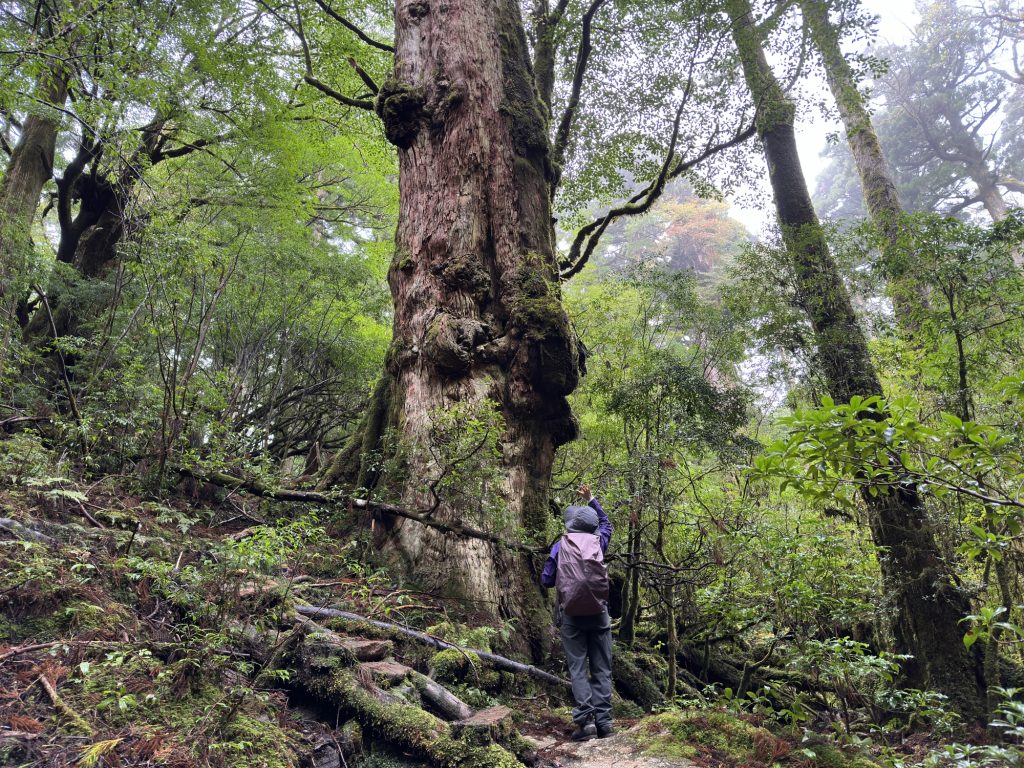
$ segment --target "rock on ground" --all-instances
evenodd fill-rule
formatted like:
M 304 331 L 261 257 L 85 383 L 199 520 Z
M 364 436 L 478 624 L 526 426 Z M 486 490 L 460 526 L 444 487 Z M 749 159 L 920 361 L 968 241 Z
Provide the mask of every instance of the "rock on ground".
M 695 763 L 682 759 L 668 759 L 643 756 L 628 735 L 620 732 L 606 739 L 593 739 L 583 742 L 565 742 L 544 750 L 543 755 L 547 760 L 546 765 L 568 768 L 698 768 Z

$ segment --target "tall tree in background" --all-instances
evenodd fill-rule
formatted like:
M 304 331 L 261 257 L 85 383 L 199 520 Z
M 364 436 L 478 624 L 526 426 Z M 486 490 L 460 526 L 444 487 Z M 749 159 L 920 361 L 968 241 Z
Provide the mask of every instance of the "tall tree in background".
M 1000 184 L 998 157 L 982 132 L 999 113 L 1006 84 L 989 73 L 994 49 L 977 17 L 951 0 L 938 0 L 921 7 L 922 21 L 916 28 L 912 46 L 888 49 L 884 53 L 891 61 L 890 71 L 882 81 L 880 90 L 890 104 L 903 111 L 913 123 L 921 159 L 948 160 L 961 166 L 975 186 L 975 195 L 995 222 L 1005 217 L 1008 209 Z
M 725 0 L 743 75 L 758 110 L 757 131 L 763 145 L 780 228 L 795 278 L 795 297 L 813 329 L 817 360 L 832 398 L 837 402 L 882 394 L 882 388 L 869 354 L 866 337 L 861 329 L 810 198 L 797 151 L 794 128 L 795 106 L 772 71 L 764 51 L 763 29 L 757 26 L 749 0 Z M 896 488 L 873 488 L 863 493 L 875 545 L 884 551 L 880 558 L 886 583 L 894 605 L 893 629 L 898 649 L 914 656 L 904 671 L 913 682 L 943 691 L 968 718 L 981 715 L 984 693 L 976 660 L 963 646 L 960 622 L 970 611 L 970 602 L 954 587 L 947 565 L 942 559 L 921 497 L 912 483 Z
M 800 0 L 799 4 L 811 39 L 821 58 L 829 88 L 838 109 L 861 184 L 865 204 L 872 221 L 881 233 L 888 262 L 892 266 L 897 263 L 901 236 L 900 222 L 904 212 L 892 173 L 884 155 L 855 72 L 840 48 L 841 29 L 829 19 L 830 8 L 838 4 L 827 0 Z M 912 310 L 916 299 L 920 302 L 926 300 L 911 280 L 896 280 L 892 284 L 893 300 L 897 318 L 906 330 L 913 330 Z
M 33 96 L 34 106 L 22 125 L 19 139 L 11 155 L 0 185 L 0 372 L 7 364 L 11 334 L 16 326 L 16 310 L 23 290 L 27 289 L 25 274 L 31 248 L 31 232 L 44 184 L 52 177 L 58 130 L 62 119 L 61 111 L 68 96 L 68 75 L 61 55 L 39 56 L 41 64 Z M 55 5 L 50 2 L 41 2 L 31 22 L 31 32 L 44 39 L 61 41 L 68 33 L 67 26 L 62 29 Z

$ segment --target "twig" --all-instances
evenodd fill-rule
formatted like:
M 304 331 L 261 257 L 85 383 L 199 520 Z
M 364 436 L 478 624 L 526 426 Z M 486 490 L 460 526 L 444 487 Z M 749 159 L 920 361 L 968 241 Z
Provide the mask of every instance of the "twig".
M 354 33 L 364 42 L 371 46 L 383 51 L 394 53 L 394 47 L 385 43 L 380 42 L 370 37 L 359 28 L 336 12 L 332 7 L 328 5 L 322 0 L 314 0 L 317 4 L 324 12 Z
M 85 518 L 95 527 L 101 529 L 105 529 L 105 526 L 100 523 L 97 519 L 93 517 L 81 502 L 78 502 L 79 509 Z
M 88 646 L 113 647 L 123 645 L 123 643 L 108 641 L 84 640 L 58 640 L 48 642 L 12 647 L 0 653 L 0 663 L 4 662 L 8 659 L 23 654 L 56 646 L 84 645 Z
M 86 734 L 90 736 L 94 735 L 94 730 L 86 721 L 59 696 L 54 685 L 44 673 L 39 676 L 38 680 L 54 707 L 56 709 L 70 720 L 77 727 Z

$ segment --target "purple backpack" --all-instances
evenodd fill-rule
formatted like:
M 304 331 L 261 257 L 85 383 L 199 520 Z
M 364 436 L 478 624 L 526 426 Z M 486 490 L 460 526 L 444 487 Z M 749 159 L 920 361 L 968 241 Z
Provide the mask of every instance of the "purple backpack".
M 571 532 L 562 536 L 559 550 L 556 577 L 557 600 L 566 616 L 589 616 L 601 614 L 605 610 L 609 594 L 609 583 L 599 536 L 593 533 Z

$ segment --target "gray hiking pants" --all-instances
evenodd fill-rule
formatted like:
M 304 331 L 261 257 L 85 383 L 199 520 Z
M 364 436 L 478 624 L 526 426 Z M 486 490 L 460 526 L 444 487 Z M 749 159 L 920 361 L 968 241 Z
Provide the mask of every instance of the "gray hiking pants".
M 580 725 L 592 717 L 597 725 L 610 725 L 612 720 L 611 700 L 612 686 L 612 639 L 609 616 L 605 614 L 592 617 L 562 617 L 560 631 L 570 675 L 573 695 L 577 705 L 572 712 L 573 719 Z

